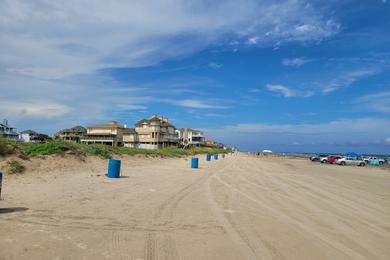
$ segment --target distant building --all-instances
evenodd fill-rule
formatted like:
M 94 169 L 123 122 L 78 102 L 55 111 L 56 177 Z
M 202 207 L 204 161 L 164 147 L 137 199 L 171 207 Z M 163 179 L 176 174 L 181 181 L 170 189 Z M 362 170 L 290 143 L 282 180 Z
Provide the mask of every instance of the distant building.
M 226 144 L 216 142 L 212 140 L 206 139 L 205 138 L 204 143 L 205 145 L 214 147 L 219 148 L 226 149 L 224 150 L 228 149 L 228 146 L 224 145 Z
M 32 142 L 34 139 L 38 134 L 38 133 L 32 130 L 26 130 L 19 133 L 19 139 L 24 142 Z
M 204 139 L 204 135 L 202 131 L 196 130 L 189 128 L 184 128 L 176 130 L 176 132 L 178 136 L 180 144 L 183 147 L 195 146 L 199 146 L 204 143 L 205 137 Z
M 123 134 L 127 128 L 127 127 L 119 124 L 115 121 L 111 121 L 102 125 L 98 125 L 87 127 L 87 132 L 84 136 L 80 137 L 80 142 L 84 144 L 103 144 L 113 146 L 123 146 Z
M 139 136 L 137 132 L 136 132 L 134 128 L 126 128 L 123 133 L 123 145 L 126 147 L 135 148 L 139 148 Z
M 19 140 L 19 134 L 17 133 L 17 129 L 8 125 L 8 120 L 4 119 L 2 124 L 1 122 L 0 125 L 0 137 L 4 137 L 15 141 Z
M 66 141 L 75 142 L 80 142 L 80 138 L 85 135 L 87 134 L 87 129 L 81 126 L 76 126 L 69 129 L 64 129 L 58 132 L 54 135 L 55 139 Z
M 125 131 L 123 137 L 124 146 L 129 147 L 135 147 L 147 149 L 155 149 L 178 145 L 178 137 L 175 131 L 175 126 L 169 123 L 168 118 L 161 116 L 154 115 L 148 119 L 143 119 L 136 123 L 134 130 L 130 129 Z
M 205 139 L 204 142 L 205 145 L 212 146 L 216 146 L 216 142 L 214 142 L 214 141 L 209 139 Z

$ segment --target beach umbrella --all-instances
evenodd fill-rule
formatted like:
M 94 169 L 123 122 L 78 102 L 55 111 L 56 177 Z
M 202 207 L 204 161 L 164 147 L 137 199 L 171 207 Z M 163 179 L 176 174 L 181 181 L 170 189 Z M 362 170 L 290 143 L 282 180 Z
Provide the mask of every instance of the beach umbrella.
M 360 155 L 354 152 L 347 152 L 345 155 L 345 156 L 350 157 L 359 157 Z

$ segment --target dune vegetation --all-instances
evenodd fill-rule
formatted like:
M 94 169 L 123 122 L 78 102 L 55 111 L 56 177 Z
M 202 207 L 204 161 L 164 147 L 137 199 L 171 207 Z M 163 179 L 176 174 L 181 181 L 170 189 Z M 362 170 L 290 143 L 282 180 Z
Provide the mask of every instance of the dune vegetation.
M 120 147 L 114 147 L 98 144 L 89 145 L 66 142 L 54 140 L 44 143 L 23 143 L 9 140 L 4 138 L 0 138 L 0 156 L 5 156 L 15 154 L 21 157 L 33 158 L 37 156 L 54 155 L 73 154 L 83 156 L 89 156 L 87 155 L 97 156 L 108 159 L 116 154 L 136 155 L 141 154 L 149 156 L 162 157 L 175 157 L 186 156 L 209 153 L 213 154 L 218 153 L 226 153 L 230 151 L 212 147 L 198 147 L 185 149 L 174 147 L 153 150 L 136 148 Z

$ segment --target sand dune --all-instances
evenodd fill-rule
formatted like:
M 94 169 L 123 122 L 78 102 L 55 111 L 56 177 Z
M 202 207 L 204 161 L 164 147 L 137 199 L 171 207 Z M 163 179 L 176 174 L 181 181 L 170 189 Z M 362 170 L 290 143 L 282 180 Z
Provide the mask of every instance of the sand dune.
M 8 176 L 3 189 L 4 200 L 0 201 L 0 259 L 390 259 L 390 171 L 381 169 L 336 166 L 312 163 L 307 160 L 272 157 L 256 157 L 242 154 L 206 163 L 201 157 L 199 170 L 190 170 L 188 159 L 172 159 L 122 158 L 122 179 L 109 179 L 105 177 L 106 161 L 90 158 L 85 162 L 70 162 L 50 159 L 36 163 L 32 170 L 21 176 Z

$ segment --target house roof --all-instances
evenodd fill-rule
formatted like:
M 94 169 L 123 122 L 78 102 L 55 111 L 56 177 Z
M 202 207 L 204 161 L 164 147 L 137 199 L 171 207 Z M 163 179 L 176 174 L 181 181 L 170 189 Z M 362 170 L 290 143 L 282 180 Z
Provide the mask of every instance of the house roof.
M 137 134 L 137 133 L 134 128 L 126 128 L 123 130 L 123 134 Z
M 118 124 L 118 122 L 116 121 L 110 121 L 105 124 L 90 126 L 87 128 L 97 128 L 104 129 L 109 128 L 111 129 L 126 128 L 122 125 Z
M 77 126 L 73 127 L 69 129 L 64 129 L 59 131 L 58 133 L 67 133 L 82 132 L 86 132 L 86 128 L 85 128 L 82 126 Z
M 77 132 L 82 132 L 87 131 L 85 130 L 87 129 L 82 126 L 74 126 L 76 127 L 72 127 L 70 130 Z
M 140 126 L 145 123 L 148 124 L 152 122 L 160 122 L 161 125 L 165 127 L 174 127 L 174 125 L 170 124 L 168 121 L 168 119 L 162 116 L 158 116 L 154 115 L 149 119 L 143 119 L 139 121 L 134 125 L 139 126 Z
M 26 130 L 19 133 L 23 134 L 38 134 L 38 133 L 32 130 Z

